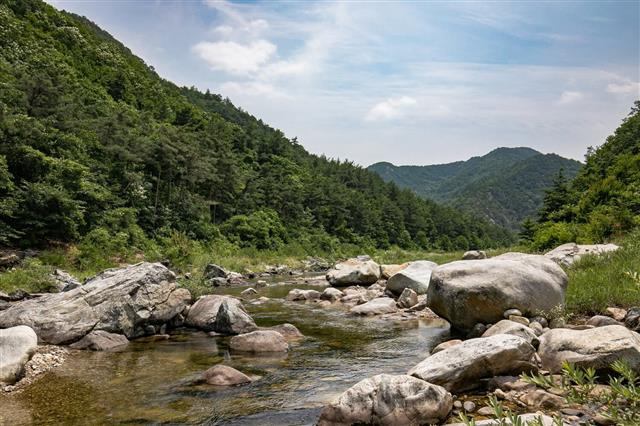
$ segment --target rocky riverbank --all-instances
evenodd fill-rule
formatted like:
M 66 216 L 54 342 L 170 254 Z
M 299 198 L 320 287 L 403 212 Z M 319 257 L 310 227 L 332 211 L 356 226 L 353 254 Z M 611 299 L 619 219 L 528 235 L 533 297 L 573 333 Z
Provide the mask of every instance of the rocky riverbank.
M 555 251 L 549 256 L 509 253 L 488 259 L 480 252 L 464 254 L 465 260 L 439 265 L 424 260 L 397 265 L 379 265 L 365 255 L 338 264 L 326 274 L 325 288 L 293 288 L 280 298 L 264 297 L 265 289 L 272 287 L 257 277 L 241 277 L 246 284 L 230 283 L 230 272 L 210 269 L 210 273 L 228 281 L 225 287 L 212 283 L 212 288 L 239 288 L 238 297 L 214 293 L 194 300 L 186 289 L 177 286 L 174 274 L 161 264 L 143 263 L 105 272 L 87 281 L 84 285 L 63 287 L 61 292 L 8 303 L 0 313 L 0 324 L 6 332 L 21 327 L 32 329 L 42 346 L 27 344 L 18 359 L 21 371 L 5 378 L 5 391 L 24 389 L 43 371 L 61 364 L 69 349 L 41 344 L 49 343 L 96 351 L 122 350 L 132 339 L 169 339 L 177 330 L 203 330 L 211 336 L 231 336 L 227 348 L 233 356 L 250 357 L 269 355 L 281 359 L 297 349 L 303 334 L 293 325 L 259 326 L 244 305 L 258 307 L 275 303 L 283 310 L 294 309 L 297 303 L 332 312 L 345 318 L 369 318 L 388 323 L 438 319 L 450 322 L 454 338 L 432 348 L 430 355 L 413 365 L 406 365 L 405 374 L 384 374 L 365 379 L 328 404 L 320 416 L 319 424 L 348 424 L 352 423 L 405 424 L 452 421 L 461 412 L 480 420 L 488 416 L 488 396 L 495 397 L 519 413 L 537 410 L 568 422 L 592 421 L 606 425 L 605 406 L 577 404 L 571 397 L 571 387 L 537 386 L 519 379 L 520 373 L 535 375 L 541 383 L 553 383 L 566 360 L 579 367 L 592 367 L 597 371 L 607 371 L 615 361 L 625 361 L 632 370 L 640 370 L 640 337 L 637 333 L 640 309 L 623 310 L 612 307 L 605 316 L 596 316 L 576 324 L 565 324 L 553 312 L 563 301 L 568 279 L 561 266 L 568 261 Z M 192 382 L 218 386 L 242 386 L 265 378 L 221 364 L 203 370 Z M 309 285 L 309 278 L 290 273 L 291 281 Z M 585 248 L 574 246 L 563 251 L 573 258 Z M 13 344 L 0 336 L 0 347 Z

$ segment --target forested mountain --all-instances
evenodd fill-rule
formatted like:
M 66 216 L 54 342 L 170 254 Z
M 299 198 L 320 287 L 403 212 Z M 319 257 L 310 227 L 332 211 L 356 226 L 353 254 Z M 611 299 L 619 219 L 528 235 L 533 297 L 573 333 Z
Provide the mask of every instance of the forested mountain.
M 510 232 L 449 208 L 424 200 L 351 163 L 336 161 L 307 153 L 302 146 L 237 107 L 219 95 L 178 87 L 158 76 L 155 70 L 86 18 L 59 11 L 39 0 L 8 0 L 0 5 L 0 243 L 27 246 L 92 239 L 134 240 L 141 234 L 151 237 L 177 231 L 190 238 L 205 240 L 222 238 L 238 244 L 271 249 L 289 241 L 303 241 L 322 246 L 336 241 L 385 247 L 392 245 L 443 249 L 492 246 L 511 242 Z
M 546 191 L 543 206 L 540 210 L 537 224 L 528 223 L 526 236 L 533 240 L 534 247 L 545 249 L 565 242 L 574 241 L 586 243 L 604 242 L 621 235 L 640 225 L 640 101 L 636 101 L 630 113 L 618 128 L 600 147 L 587 149 L 586 163 L 573 181 L 569 182 L 563 179 L 556 179 L 551 187 Z
M 513 230 L 518 230 L 523 219 L 536 216 L 537 210 L 541 207 L 545 188 L 551 185 L 552 179 L 561 169 L 568 178 L 574 177 L 582 165 L 577 161 L 563 158 L 554 154 L 543 154 L 529 148 L 498 148 L 483 156 L 446 164 L 423 166 L 397 166 L 384 162 L 371 165 L 368 169 L 377 173 L 387 182 L 393 182 L 404 188 L 411 189 L 422 197 L 444 203 L 482 217 Z

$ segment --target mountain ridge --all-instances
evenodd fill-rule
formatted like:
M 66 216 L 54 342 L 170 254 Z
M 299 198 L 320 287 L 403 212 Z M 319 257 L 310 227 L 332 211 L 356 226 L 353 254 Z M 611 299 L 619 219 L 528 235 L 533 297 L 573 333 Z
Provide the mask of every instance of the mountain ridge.
M 528 217 L 534 217 L 542 204 L 543 190 L 551 184 L 551 179 L 562 169 L 566 177 L 573 178 L 581 167 L 580 162 L 562 157 L 553 153 L 545 154 L 528 147 L 499 147 L 482 156 L 475 156 L 465 160 L 448 163 L 420 166 L 413 165 L 397 166 L 389 162 L 377 162 L 366 168 L 375 172 L 384 180 L 393 182 L 401 187 L 410 189 L 422 197 L 475 213 L 495 223 L 515 231 L 519 230 L 519 222 Z

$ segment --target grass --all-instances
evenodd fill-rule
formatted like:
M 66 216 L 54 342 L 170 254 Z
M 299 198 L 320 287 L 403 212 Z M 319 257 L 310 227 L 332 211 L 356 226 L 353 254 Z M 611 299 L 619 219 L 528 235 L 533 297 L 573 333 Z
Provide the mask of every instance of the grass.
M 15 268 L 0 274 L 0 291 L 10 293 L 19 289 L 32 293 L 47 292 L 53 288 L 53 282 L 49 275 L 54 270 L 53 266 L 44 264 L 38 259 L 26 259 L 19 268 Z
M 603 312 L 607 307 L 612 306 L 627 308 L 640 305 L 640 230 L 636 230 L 619 242 L 622 248 L 614 252 L 598 256 L 586 256 L 567 269 L 569 280 L 566 301 L 566 309 L 569 313 L 578 314 L 598 314 Z

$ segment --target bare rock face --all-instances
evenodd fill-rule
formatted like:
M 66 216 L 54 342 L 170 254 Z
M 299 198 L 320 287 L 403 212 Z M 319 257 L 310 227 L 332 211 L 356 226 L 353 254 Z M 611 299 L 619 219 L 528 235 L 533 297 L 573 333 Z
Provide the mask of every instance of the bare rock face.
M 568 277 L 566 273 L 554 262 L 545 256 L 516 253 L 507 253 L 490 259 L 458 261 L 439 266 L 433 271 L 427 293 L 427 305 L 437 314 L 450 321 L 455 328 L 469 331 L 476 323 L 489 324 L 502 320 L 504 311 L 514 308 L 526 315 L 533 315 L 540 311 L 548 312 L 557 306 L 563 304 Z
M 360 305 L 354 307 L 349 311 L 353 314 L 364 315 L 370 316 L 371 315 L 378 315 L 396 312 L 397 308 L 395 300 L 391 298 L 387 297 L 379 297 Z
M 209 295 L 199 298 L 189 309 L 187 317 L 185 321 L 185 325 L 207 331 L 213 331 L 224 334 L 241 334 L 256 330 L 258 328 L 253 320 L 244 308 L 240 300 L 230 296 L 216 295 Z
M 631 368 L 637 371 L 640 369 L 640 335 L 620 325 L 610 325 L 584 330 L 575 330 L 560 328 L 551 330 L 540 336 L 540 346 L 538 352 L 541 359 L 543 368 L 555 373 L 561 371 L 563 362 L 567 361 L 583 368 L 592 367 L 599 370 L 608 369 L 613 362 L 620 360 L 628 363 Z
M 376 282 L 381 276 L 380 266 L 368 256 L 358 256 L 357 258 L 353 258 L 337 264 L 327 273 L 326 278 L 332 286 L 368 285 Z
M 276 331 L 270 330 L 259 330 L 248 333 L 235 336 L 231 338 L 230 344 L 230 348 L 235 351 L 242 352 L 251 352 L 255 353 L 264 352 L 270 353 L 279 352 L 288 352 L 289 346 L 283 335 Z
M 598 255 L 618 250 L 620 247 L 614 244 L 579 245 L 575 243 L 568 243 L 557 247 L 554 249 L 546 253 L 545 256 L 548 257 L 562 266 L 569 266 L 571 265 L 585 255 Z
M 432 271 L 438 266 L 436 263 L 429 261 L 413 261 L 405 268 L 391 276 L 387 283 L 387 289 L 396 295 L 400 295 L 407 287 L 419 294 L 426 294 L 431 277 Z
M 0 327 L 9 327 L 22 324 L 30 326 L 36 333 L 41 342 L 55 344 L 68 344 L 79 340 L 91 331 L 103 330 L 109 332 L 123 334 L 129 339 L 145 335 L 145 329 L 149 326 L 165 324 L 185 309 L 191 299 L 190 291 L 176 286 L 174 274 L 162 264 L 144 262 L 122 268 L 106 270 L 89 280 L 82 286 L 65 292 L 44 295 L 38 298 L 21 301 L 0 312 Z
M 2 382 L 11 384 L 16 382 L 22 376 L 25 365 L 36 351 L 38 342 L 38 338 L 35 332 L 28 326 L 21 325 L 1 330 L 0 331 L 0 383 Z
M 203 373 L 201 379 L 206 383 L 217 386 L 230 386 L 248 383 L 252 381 L 247 375 L 231 367 L 219 364 L 210 368 Z
M 130 342 L 124 335 L 111 333 L 101 330 L 90 332 L 77 342 L 73 343 L 70 347 L 76 349 L 86 349 L 96 351 L 106 351 L 111 350 L 125 346 Z
M 534 362 L 535 349 L 524 339 L 513 335 L 498 334 L 490 337 L 471 339 L 433 354 L 411 369 L 408 374 L 431 383 L 437 384 L 452 392 L 457 392 L 471 389 L 479 385 L 479 379 L 504 375 L 512 375 L 537 369 Z
M 392 375 L 382 374 L 361 381 L 346 391 L 334 402 L 324 408 L 317 424 L 319 426 L 363 424 L 389 425 L 437 424 L 444 420 L 452 409 L 453 401 L 451 394 L 441 387 L 406 375 Z

